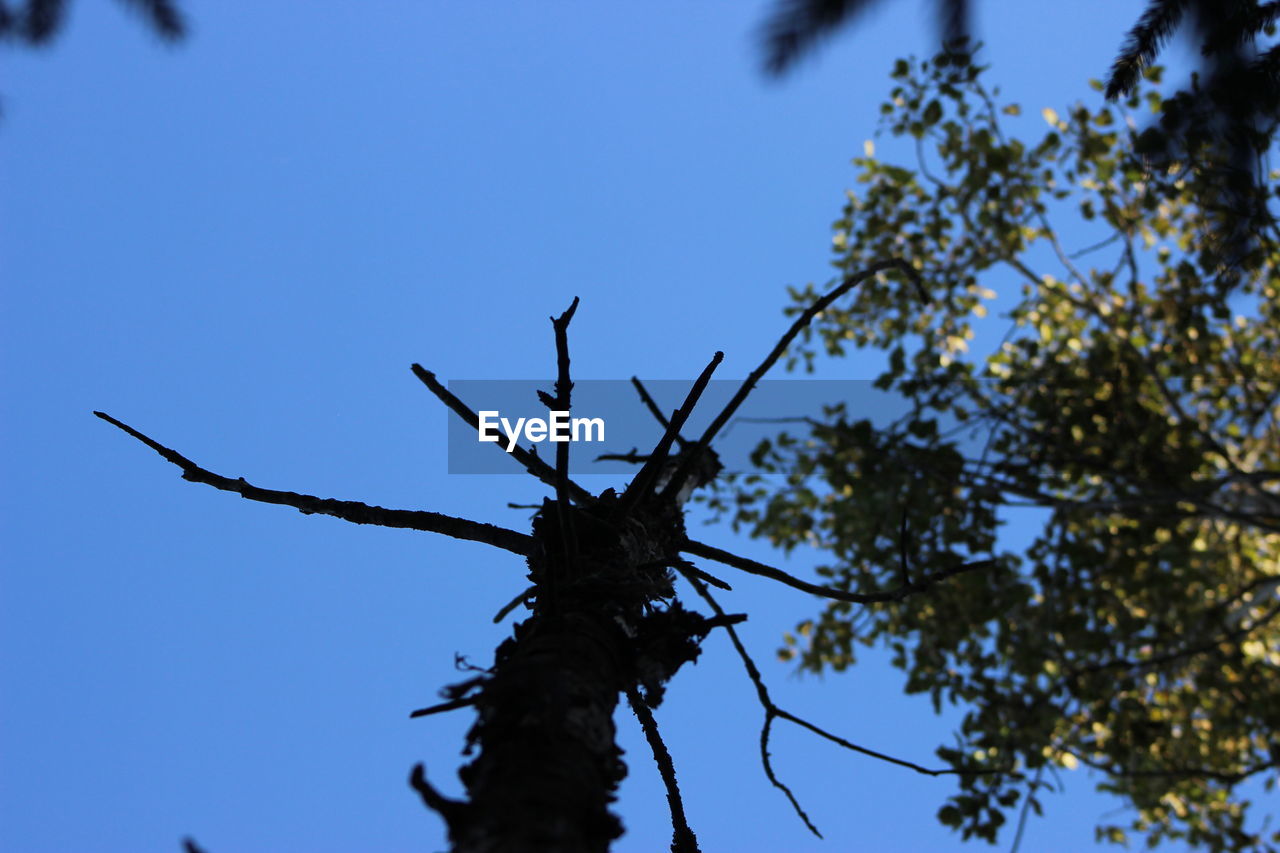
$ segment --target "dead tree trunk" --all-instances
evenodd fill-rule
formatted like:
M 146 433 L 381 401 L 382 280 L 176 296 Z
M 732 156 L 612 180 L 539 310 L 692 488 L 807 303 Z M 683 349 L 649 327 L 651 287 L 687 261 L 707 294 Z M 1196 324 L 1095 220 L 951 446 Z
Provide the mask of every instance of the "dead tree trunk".
M 708 559 L 820 596 L 860 604 L 897 600 L 962 573 L 986 567 L 991 561 L 969 563 L 913 578 L 904 560 L 900 587 L 861 594 L 808 583 L 784 572 L 687 538 L 682 504 L 690 488 L 710 482 L 720 470 L 710 444 L 765 373 L 816 314 L 871 275 L 896 270 L 923 293 L 923 285 L 909 265 L 897 260 L 878 263 L 850 278 L 805 310 L 696 442 L 679 435 L 722 355 L 718 352 L 669 421 L 637 383 L 637 388 L 666 431 L 650 455 L 631 458 L 644 464 L 623 493 L 590 494 L 568 477 L 568 444 L 559 443 L 555 467 L 516 445 L 508 450 L 533 476 L 556 489 L 536 514 L 531 535 L 433 512 L 391 509 L 264 488 L 216 474 L 103 412 L 94 413 L 137 439 L 181 469 L 183 478 L 256 500 L 358 523 L 417 529 L 485 543 L 526 557 L 532 586 L 502 612 L 524 603 L 532 612 L 497 649 L 492 667 L 444 691 L 446 702 L 412 713 L 416 717 L 471 706 L 478 717 L 467 737 L 467 752 L 476 756 L 458 772 L 468 793 L 464 802 L 443 797 L 427 780 L 423 765 L 415 766 L 410 781 L 426 805 L 444 817 L 454 853 L 605 853 L 623 827 L 609 807 L 626 772 L 615 737 L 614 714 L 621 694 L 639 717 L 665 782 L 673 823 L 672 853 L 697 853 L 697 842 L 685 819 L 673 768 L 650 711 L 661 703 L 665 682 L 699 654 L 701 640 L 715 627 L 726 629 L 754 685 L 765 717 L 759 744 L 764 772 L 815 834 L 816 828 L 772 768 L 767 745 L 774 719 L 787 719 L 847 749 L 931 775 L 971 771 L 933 770 L 859 746 L 781 709 L 772 700 L 733 626 L 747 617 L 726 614 L 706 586 L 730 587 L 687 562 L 682 553 Z M 549 409 L 568 412 L 571 407 L 567 329 L 576 301 L 554 324 L 559 368 L 554 395 L 538 393 Z M 477 415 L 416 364 L 413 373 L 452 410 L 476 428 Z M 675 568 L 714 611 L 710 618 L 684 608 L 674 593 Z
M 577 547 L 573 556 L 560 535 L 560 505 L 548 500 L 534 523 L 530 578 L 538 591 L 532 613 L 497 650 L 491 674 L 458 687 L 472 694 L 478 718 L 467 739 L 479 755 L 460 771 L 469 801 L 443 808 L 455 853 L 551 853 L 604 853 L 623 828 L 608 807 L 626 770 L 616 743 L 613 715 L 620 695 L 637 683 L 647 686 L 646 697 L 655 706 L 663 683 L 698 652 L 697 641 L 708 629 L 704 618 L 672 604 L 674 576 L 668 566 L 684 538 L 681 514 L 669 503 L 665 512 L 620 516 L 620 499 L 611 497 L 584 508 L 571 508 Z

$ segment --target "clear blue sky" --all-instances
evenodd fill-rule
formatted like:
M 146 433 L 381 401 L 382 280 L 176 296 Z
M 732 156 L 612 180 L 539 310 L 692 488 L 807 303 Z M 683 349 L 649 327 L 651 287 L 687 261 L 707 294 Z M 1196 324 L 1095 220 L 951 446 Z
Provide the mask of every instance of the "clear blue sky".
M 831 229 L 897 56 L 932 52 L 931 4 L 893 2 L 780 84 L 763 79 L 751 35 L 763 3 L 330 3 L 186 3 L 194 33 L 174 50 L 158 44 L 118 3 L 79 0 L 61 40 L 43 53 L 6 51 L 0 86 L 0 259 L 4 494 L 0 640 L 0 848 L 17 853 L 174 851 L 188 833 L 212 853 L 440 850 L 444 827 L 407 789 L 408 768 L 421 759 L 438 786 L 453 794 L 468 713 L 409 721 L 456 673 L 455 651 L 483 665 L 508 629 L 489 619 L 524 583 L 520 560 L 477 544 L 309 517 L 183 482 L 159 457 L 89 415 L 102 408 L 217 471 L 268 487 L 452 513 L 520 528 L 539 490 L 527 477 L 447 475 L 443 443 L 447 414 L 407 370 L 417 360 L 447 379 L 543 378 L 554 366 L 548 315 L 583 297 L 570 339 L 578 378 L 690 378 L 723 349 L 722 377 L 745 376 L 784 328 L 785 285 L 827 280 Z M 829 840 L 812 839 L 757 766 L 760 708 L 726 641 L 713 635 L 700 662 L 679 675 L 657 715 L 679 770 L 690 819 L 706 851 L 954 850 L 962 845 L 933 818 L 952 785 L 840 751 L 782 724 L 773 741 L 777 763 Z M 818 608 L 808 597 L 741 576 L 725 606 L 752 614 L 744 633 L 781 704 L 868 746 L 929 764 L 952 728 L 879 660 L 827 680 L 797 679 L 772 657 L 782 632 Z M 1143 2 L 976 3 L 994 77 L 1034 123 L 1042 106 L 1064 107 L 1103 73 Z M 671 834 L 660 782 L 632 717 L 621 712 L 619 728 L 631 771 L 617 808 L 629 829 L 616 851 L 663 851 Z M 1029 826 L 1024 851 L 1073 851 L 1092 844 L 1092 825 L 1117 803 L 1094 795 L 1081 771 Z M 701 537 L 775 563 L 784 559 L 716 527 Z M 872 377 L 878 362 L 868 355 L 831 366 L 826 376 Z M 817 557 L 798 553 L 788 566 L 802 574 Z

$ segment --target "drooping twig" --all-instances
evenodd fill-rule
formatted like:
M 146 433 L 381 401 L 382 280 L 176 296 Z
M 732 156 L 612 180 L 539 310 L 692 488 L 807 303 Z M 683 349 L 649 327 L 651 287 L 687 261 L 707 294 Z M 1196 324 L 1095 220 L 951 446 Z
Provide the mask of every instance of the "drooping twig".
M 462 698 L 415 710 L 410 713 L 410 718 L 418 718 L 459 709 L 473 705 L 475 702 L 475 698 Z
M 778 778 L 773 769 L 768 748 L 769 736 L 776 710 L 757 667 L 742 643 L 735 629 L 729 624 L 725 628 L 755 688 L 759 701 L 765 712 L 765 717 L 760 736 L 760 747 L 763 770 L 772 785 L 782 791 L 806 827 L 817 837 L 823 837 L 802 807 L 789 787 Z M 679 568 L 686 579 L 711 607 L 718 617 L 725 617 L 725 612 L 700 580 L 694 575 Z
M 681 551 L 722 563 L 746 572 L 771 579 L 805 592 L 833 600 L 864 604 L 898 601 L 927 589 L 945 579 L 973 571 L 988 568 L 996 564 L 994 559 L 986 559 L 968 563 L 930 573 L 917 580 L 904 583 L 892 590 L 876 593 L 855 593 L 807 582 L 778 569 L 694 540 L 686 539 L 681 547 Z
M 332 499 L 256 487 L 242 478 L 233 479 L 208 471 L 180 454 L 105 413 L 95 410 L 95 415 L 120 429 L 154 450 L 162 457 L 182 470 L 183 479 L 212 486 L 220 490 L 238 493 L 244 498 L 260 502 L 294 507 L 305 514 L 322 514 L 359 524 L 368 524 L 438 533 L 456 538 L 481 542 L 527 557 L 534 541 L 531 536 L 494 525 L 427 511 L 389 509 L 357 502 Z
M 626 695 L 631 708 L 639 720 L 654 757 L 664 783 L 673 827 L 672 853 L 699 853 L 696 836 L 688 825 L 672 759 L 662 739 L 655 718 L 633 684 L 626 688 Z
M 682 404 L 674 413 L 662 437 L 651 454 L 624 493 L 621 499 L 621 504 L 624 511 L 628 510 L 639 500 L 650 492 L 658 471 L 667 458 L 674 439 L 691 413 L 716 368 L 723 361 L 723 353 L 717 350 L 710 362 L 697 379 Z
M 1008 775 L 1016 777 L 1021 775 L 1011 769 L 997 768 L 964 769 L 958 768 L 930 768 L 855 744 L 777 706 L 771 698 L 758 668 L 731 623 L 724 626 L 756 690 L 758 699 L 765 713 L 760 742 L 763 769 L 770 782 L 784 793 L 803 822 L 817 837 L 822 837 L 789 788 L 777 778 L 768 749 L 773 719 L 784 719 L 810 731 L 827 740 L 851 751 L 930 776 L 955 775 Z M 697 576 L 676 565 L 682 574 L 719 617 L 725 617 L 724 610 Z
M 410 366 L 413 373 L 442 402 L 475 429 L 479 430 L 479 418 L 474 412 L 440 383 L 434 374 L 416 363 Z M 555 487 L 556 483 L 555 469 L 542 460 L 535 454 L 512 442 L 510 453 L 526 470 L 543 483 Z M 587 490 L 570 480 L 567 486 L 574 500 L 580 503 L 591 503 L 596 499 Z

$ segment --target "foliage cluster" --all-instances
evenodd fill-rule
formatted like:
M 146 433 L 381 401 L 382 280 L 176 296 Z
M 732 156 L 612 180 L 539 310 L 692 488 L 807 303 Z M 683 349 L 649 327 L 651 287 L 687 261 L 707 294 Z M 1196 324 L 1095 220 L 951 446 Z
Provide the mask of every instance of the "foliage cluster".
M 906 675 L 906 689 L 965 712 L 955 743 L 937 752 L 955 766 L 1005 767 L 1018 774 L 965 777 L 938 817 L 964 834 L 992 840 L 1009 817 L 1036 811 L 1059 768 L 1094 767 L 1100 788 L 1129 800 L 1136 812 L 1129 826 L 1099 826 L 1099 839 L 1183 840 L 1215 850 L 1276 850 L 1280 835 L 1254 825 L 1240 781 L 1261 776 L 1270 790 L 1280 765 L 1280 405 L 1280 232 L 1263 222 L 1249 255 L 1228 265 L 1215 240 L 1231 211 L 1203 205 L 1215 175 L 1194 162 L 1153 165 L 1132 152 L 1144 114 L 1161 112 L 1158 67 L 1120 105 L 1042 111 L 1049 129 L 1033 142 L 1011 137 L 1003 128 L 1021 114 L 1017 104 L 999 105 L 969 53 L 949 52 L 924 62 L 898 61 L 889 100 L 881 106 L 882 131 L 915 146 L 917 161 L 906 167 L 878 160 L 869 141 L 834 236 L 835 266 L 845 275 L 891 255 L 909 260 L 929 285 L 926 305 L 898 272 L 881 273 L 825 313 L 790 355 L 792 368 L 857 347 L 884 350 L 887 366 L 875 383 L 910 400 L 910 414 L 880 426 L 838 402 L 803 435 L 782 434 L 756 449 L 757 471 L 736 481 L 736 502 L 717 501 L 739 525 L 787 549 L 812 544 L 831 556 L 819 573 L 838 588 L 864 592 L 896 586 L 915 573 L 993 554 L 998 568 L 965 574 L 922 595 L 866 608 L 833 601 L 790 636 L 780 654 L 812 672 L 847 669 L 861 646 L 884 646 Z M 1044 524 L 1023 554 L 1002 545 L 997 531 L 1017 507 L 1039 507 Z M 1050 220 L 1067 213 L 1098 234 L 1096 244 L 1072 252 Z M 813 285 L 792 291 L 794 314 L 817 297 Z

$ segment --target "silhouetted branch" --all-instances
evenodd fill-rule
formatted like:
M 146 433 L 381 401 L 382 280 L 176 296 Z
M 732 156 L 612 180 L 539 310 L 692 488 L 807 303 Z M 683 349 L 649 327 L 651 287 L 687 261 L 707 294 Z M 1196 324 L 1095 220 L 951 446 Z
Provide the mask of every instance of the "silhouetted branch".
M 167 461 L 182 469 L 182 479 L 212 486 L 220 490 L 238 493 L 244 498 L 260 502 L 294 507 L 305 514 L 323 514 L 358 524 L 366 524 L 438 533 L 460 539 L 482 542 L 527 557 L 533 542 L 532 537 L 498 526 L 432 512 L 389 509 L 357 502 L 323 498 L 291 492 L 272 490 L 254 486 L 242 478 L 233 479 L 208 471 L 185 457 L 103 412 L 95 411 L 95 415 L 120 429 L 154 450 Z
M 558 524 L 568 567 L 572 570 L 577 569 L 577 539 L 573 523 L 569 486 L 570 442 L 558 442 L 556 446 L 555 490 L 557 499 L 556 510 Z M 555 394 L 553 398 L 542 395 L 550 411 L 571 411 L 571 395 L 573 384 L 571 379 L 567 332 L 570 323 L 578 307 L 579 299 L 575 296 L 569 308 L 558 318 L 551 318 L 553 326 L 557 356 L 557 379 L 555 383 Z M 547 597 L 553 608 L 557 600 L 556 573 L 548 573 L 547 578 Z
M 645 405 L 664 430 L 670 426 L 670 422 L 642 383 L 637 377 L 633 376 L 631 382 Z M 686 447 L 689 442 L 677 433 L 674 440 L 682 448 Z
M 414 374 L 433 394 L 471 426 L 478 431 L 479 427 L 479 420 L 477 415 L 438 381 L 434 374 L 415 363 L 410 367 Z M 536 455 L 513 442 L 509 454 L 523 465 L 527 471 L 539 480 L 554 488 L 556 484 L 556 471 Z M 592 503 L 595 496 L 569 479 L 567 486 L 573 498 L 580 503 Z M 496 444 L 501 448 L 501 441 Z
M 917 271 L 903 260 L 897 258 L 875 263 L 863 270 L 848 277 L 838 286 L 816 301 L 799 316 L 757 368 L 745 379 L 735 395 L 707 428 L 696 444 L 699 452 L 710 446 L 715 437 L 749 395 L 757 383 L 778 360 L 801 331 L 821 312 L 836 300 L 875 274 L 895 268 L 908 277 L 917 290 L 922 302 L 929 303 L 928 293 Z
M 203 849 L 197 845 L 195 841 L 189 837 L 182 840 L 183 849 L 184 853 L 206 853 Z
M 492 619 L 495 624 L 499 623 L 511 612 L 519 605 L 529 600 L 537 591 L 537 586 L 527 588 L 500 609 Z
M 710 585 L 726 591 L 732 591 L 732 586 L 721 579 L 703 570 L 687 560 L 681 559 L 663 561 L 662 565 L 679 568 L 683 571 L 694 573 L 697 577 Z
M 667 458 L 674 439 L 691 413 L 716 368 L 723 361 L 723 353 L 718 350 L 693 385 L 682 404 L 674 413 L 662 437 L 651 454 L 624 493 L 621 499 L 622 510 L 627 511 L 639 500 L 649 494 L 658 471 Z
M 427 807 L 441 815 L 453 835 L 468 808 L 466 803 L 447 798 L 440 794 L 425 778 L 425 768 L 422 763 L 418 763 L 412 768 L 409 784 L 420 796 L 423 802 Z
M 595 461 L 620 461 L 632 464 L 641 465 L 649 459 L 649 455 L 643 455 L 639 453 L 637 448 L 633 448 L 625 454 L 613 454 L 607 453 L 598 455 Z
M 929 768 L 855 744 L 777 706 L 771 698 L 756 665 L 731 624 L 724 626 L 756 690 L 758 699 L 765 713 L 760 740 L 762 763 L 766 776 L 772 784 L 784 793 L 803 822 L 818 837 L 822 837 L 789 788 L 778 779 L 772 767 L 768 746 L 773 720 L 778 718 L 787 720 L 851 751 L 930 776 L 955 775 L 1008 775 L 1016 777 L 1021 776 L 1011 769 L 1001 768 L 962 769 L 956 768 Z M 727 618 L 725 612 L 699 578 L 677 565 L 685 578 L 721 619 Z
M 868 604 L 902 600 L 908 596 L 924 591 L 940 581 L 965 573 L 990 567 L 996 564 L 996 560 L 988 559 L 962 564 L 955 567 L 931 573 L 916 581 L 904 583 L 895 589 L 878 593 L 855 593 L 809 583 L 780 570 L 691 539 L 686 539 L 680 548 L 683 552 L 710 559 L 753 574 L 771 579 L 805 592 L 833 600 L 862 604 Z
M 629 685 L 625 691 L 630 706 L 637 717 L 650 747 L 664 783 L 673 827 L 672 853 L 699 853 L 696 836 L 688 825 L 672 759 L 662 739 L 655 719 L 651 711 L 639 694 L 634 685 Z
M 410 713 L 410 718 L 418 718 L 459 709 L 470 706 L 475 704 L 475 698 L 462 698 L 415 710 Z

